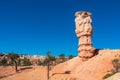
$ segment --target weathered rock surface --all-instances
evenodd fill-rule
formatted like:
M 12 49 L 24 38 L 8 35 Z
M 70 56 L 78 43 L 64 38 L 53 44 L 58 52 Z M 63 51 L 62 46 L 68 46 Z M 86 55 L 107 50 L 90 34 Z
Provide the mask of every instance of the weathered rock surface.
M 87 60 L 89 58 L 93 57 L 95 54 L 95 50 L 92 46 L 92 40 L 91 39 L 93 30 L 92 26 L 92 22 L 91 17 L 92 16 L 91 13 L 87 12 L 76 12 L 75 16 L 76 15 L 75 23 L 76 21 L 76 31 L 75 29 L 76 34 L 79 39 L 79 44 L 78 42 L 79 49 L 78 47 L 79 57 L 82 58 L 84 59 L 82 60 L 86 59 Z
M 78 49 L 79 55 L 76 57 L 66 62 L 60 64 L 54 67 L 54 68 L 51 72 L 50 80 L 102 80 L 103 76 L 107 75 L 106 74 L 106 73 L 111 72 L 114 68 L 112 61 L 117 58 L 120 58 L 120 50 L 98 50 L 94 48 L 93 49 L 92 41 L 91 39 L 93 30 L 92 26 L 91 13 L 87 12 L 77 12 L 76 15 L 76 20 L 75 18 L 76 26 L 76 31 L 75 29 L 76 34 L 79 39 L 79 43 L 78 44 L 79 48 Z M 84 61 L 85 60 L 87 61 Z
M 83 58 L 76 57 L 64 63 L 62 63 L 54 67 L 54 68 L 51 72 L 51 79 L 49 80 L 102 80 L 103 76 L 104 76 L 109 72 L 114 69 L 112 62 L 112 60 L 117 59 L 115 58 L 119 58 L 120 54 L 120 50 L 99 50 L 97 55 L 84 62 L 81 59 Z

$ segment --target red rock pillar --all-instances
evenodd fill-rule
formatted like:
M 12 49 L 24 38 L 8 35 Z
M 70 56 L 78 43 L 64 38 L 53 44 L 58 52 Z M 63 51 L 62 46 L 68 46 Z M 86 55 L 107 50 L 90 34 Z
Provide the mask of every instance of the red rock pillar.
M 76 34 L 79 39 L 79 43 L 78 44 L 79 48 L 78 49 L 79 55 L 77 55 L 81 58 L 85 59 L 85 60 L 94 56 L 95 54 L 95 48 L 92 47 L 92 40 L 91 39 L 93 30 L 92 26 L 92 22 L 91 17 L 92 16 L 91 13 L 87 12 L 76 12 L 75 16 L 76 16 L 75 20 L 76 24 L 76 31 L 75 29 Z

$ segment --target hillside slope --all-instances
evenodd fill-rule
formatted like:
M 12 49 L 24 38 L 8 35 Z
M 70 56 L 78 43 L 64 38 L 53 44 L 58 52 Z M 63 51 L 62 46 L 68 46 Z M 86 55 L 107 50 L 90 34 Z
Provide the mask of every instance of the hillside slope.
M 93 57 L 86 61 L 82 61 L 82 59 L 78 57 L 76 57 L 70 60 L 63 63 L 59 64 L 53 68 L 50 72 L 50 80 L 103 80 L 102 77 L 111 72 L 114 68 L 112 62 L 115 59 L 120 59 L 120 50 L 100 50 L 97 55 Z M 26 71 L 26 70 L 19 73 L 8 76 L 0 79 L 1 80 L 47 80 L 47 68 L 43 66 L 35 66 L 31 69 Z M 120 79 L 120 73 L 117 73 L 112 76 L 104 80 L 113 80 Z M 10 71 L 8 72 L 10 73 L 15 71 L 12 72 L 11 70 L 15 70 L 10 68 L 11 69 L 3 68 Z M 6 75 L 8 74 L 4 72 Z M 0 73 L 3 74 L 3 72 Z
M 55 67 L 54 68 L 51 72 L 51 80 L 89 80 L 87 79 L 92 80 L 102 80 L 103 76 L 104 76 L 109 72 L 111 72 L 114 68 L 112 62 L 115 59 L 120 58 L 120 50 L 99 50 L 97 55 L 93 57 L 87 61 L 82 62 L 84 61 L 80 61 L 82 60 L 78 57 L 76 57 L 64 63 L 62 63 L 58 65 Z

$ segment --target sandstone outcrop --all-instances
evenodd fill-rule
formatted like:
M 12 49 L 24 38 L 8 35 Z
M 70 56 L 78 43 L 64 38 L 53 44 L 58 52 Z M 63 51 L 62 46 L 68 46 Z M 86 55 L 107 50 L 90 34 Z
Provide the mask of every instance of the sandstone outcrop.
M 75 23 L 76 21 L 76 31 L 75 29 L 76 34 L 79 39 L 79 43 L 78 44 L 79 48 L 78 49 L 79 55 L 77 55 L 81 58 L 83 58 L 83 60 L 86 59 L 93 57 L 95 54 L 95 48 L 92 47 L 92 40 L 91 39 L 93 31 L 92 24 L 91 15 L 92 17 L 91 13 L 87 12 L 76 12 L 75 17 L 76 15 Z
M 91 39 L 92 37 L 93 29 L 92 24 L 91 13 L 87 12 L 76 12 L 76 20 L 75 18 L 76 26 L 76 31 L 75 29 L 76 34 L 79 39 L 79 43 L 78 44 L 79 48 L 78 49 L 79 55 L 76 57 L 70 60 L 60 64 L 54 67 L 51 71 L 50 80 L 103 80 L 102 78 L 109 72 L 111 72 L 114 68 L 112 61 L 117 58 L 120 58 L 120 50 L 101 50 L 93 48 L 93 44 Z M 87 61 L 84 61 L 85 60 Z
M 50 80 L 103 80 L 102 78 L 108 73 L 112 71 L 114 68 L 113 64 L 112 63 L 113 60 L 117 58 L 120 58 L 119 55 L 120 57 L 120 50 L 99 50 L 98 53 L 99 54 L 95 56 L 86 61 L 82 61 L 81 58 L 77 57 L 74 58 L 66 62 L 60 64 L 56 66 L 52 69 L 50 73 L 51 73 Z M 66 73 L 66 71 L 68 71 L 71 73 Z M 110 80 L 115 80 L 113 79 L 107 79 Z M 118 77 L 119 79 L 119 76 Z

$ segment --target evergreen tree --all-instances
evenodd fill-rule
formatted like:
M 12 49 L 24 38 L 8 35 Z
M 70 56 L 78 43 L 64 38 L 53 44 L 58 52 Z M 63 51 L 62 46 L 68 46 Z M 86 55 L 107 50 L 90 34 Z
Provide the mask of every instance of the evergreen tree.
M 60 60 L 61 58 L 63 63 L 65 60 L 65 54 L 61 53 L 59 56 Z
M 72 59 L 74 56 L 73 55 L 69 55 L 68 59 Z
M 18 67 L 18 61 L 20 56 L 17 54 L 13 52 L 12 52 L 7 55 L 9 59 L 12 59 L 10 60 L 14 62 L 15 70 L 17 73 L 18 71 L 17 65 Z

